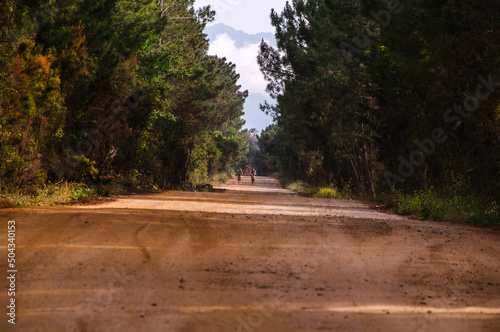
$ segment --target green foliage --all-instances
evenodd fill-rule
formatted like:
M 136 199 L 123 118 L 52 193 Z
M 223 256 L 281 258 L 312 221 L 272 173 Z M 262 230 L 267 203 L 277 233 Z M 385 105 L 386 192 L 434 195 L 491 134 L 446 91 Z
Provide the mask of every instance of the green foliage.
M 98 171 L 95 167 L 96 162 L 89 159 L 83 155 L 77 156 L 72 156 L 70 162 L 72 167 L 72 171 L 69 175 L 69 179 L 76 182 L 82 182 L 95 180 L 98 173 Z
M 394 199 L 394 211 L 399 214 L 404 215 L 412 215 L 425 220 L 457 222 L 465 222 L 475 224 L 484 224 L 492 226 L 500 226 L 500 215 L 497 202 L 480 203 L 476 197 L 472 195 L 466 197 L 458 196 L 451 198 L 442 197 L 435 192 L 434 188 L 426 192 L 422 191 L 409 195 L 398 193 Z
M 318 190 L 317 188 L 312 186 L 305 182 L 301 181 L 296 181 L 286 185 L 286 189 L 292 190 L 300 194 L 309 195 L 314 195 Z
M 257 135 L 257 142 L 256 147 L 252 148 L 247 155 L 249 161 L 258 171 L 261 176 L 266 174 L 280 171 L 280 160 L 279 156 L 281 155 L 279 150 L 280 144 L 276 135 L 277 126 L 274 124 L 268 127 L 259 135 Z
M 60 89 L 60 80 L 57 70 L 52 66 L 56 58 L 56 50 L 50 49 L 44 52 L 42 47 L 36 44 L 34 39 L 26 39 L 20 44 L 18 53 L 3 54 L 0 66 L 0 187 L 17 188 L 28 186 L 36 187 L 45 181 L 45 167 L 53 158 L 57 144 L 60 139 L 65 118 L 65 111 L 64 102 Z
M 357 1 L 351 2 L 329 1 L 304 1 L 300 0 L 288 4 L 281 14 L 272 12 L 272 22 L 276 29 L 278 49 L 274 49 L 266 43 L 262 43 L 258 60 L 265 77 L 269 82 L 268 93 L 279 102 L 275 108 L 264 104 L 263 109 L 274 114 L 278 127 L 269 134 L 277 136 L 271 141 L 280 142 L 265 148 L 265 137 L 259 144 L 264 146 L 264 151 L 274 151 L 280 160 L 279 164 L 281 171 L 290 177 L 319 184 L 335 185 L 341 188 L 352 179 L 356 179 L 356 183 L 360 190 L 367 192 L 374 191 L 373 163 L 368 162 L 375 154 L 370 148 L 374 140 L 361 119 L 366 113 L 366 108 L 362 107 L 363 101 L 367 100 L 367 92 L 361 88 L 368 83 L 368 74 L 364 65 L 359 62 L 350 62 L 338 46 L 348 40 L 346 36 L 352 33 L 361 18 L 360 5 Z
M 192 187 L 196 189 L 197 192 L 206 192 L 213 191 L 213 186 L 215 186 L 225 182 L 232 178 L 232 174 L 229 169 L 228 171 L 215 174 L 212 174 L 208 176 L 198 177 L 194 175 L 190 177 Z
M 93 190 L 83 187 L 84 188 L 79 188 L 73 191 L 71 195 L 71 200 L 76 200 L 80 199 L 84 197 L 87 197 L 93 194 Z
M 202 30 L 215 14 L 207 7 L 196 11 L 191 0 L 140 1 L 120 0 L 92 0 L 53 4 L 50 9 L 28 1 L 6 1 L 0 4 L 0 16 L 5 23 L 0 30 L 0 191 L 23 190 L 33 192 L 44 183 L 59 181 L 95 182 L 98 174 L 126 179 L 131 178 L 154 187 L 182 186 L 191 177 L 197 181 L 204 182 L 221 173 L 227 172 L 229 165 L 245 153 L 244 134 L 239 132 L 243 123 L 241 116 L 247 92 L 240 91 L 235 65 L 227 61 L 207 54 L 209 44 Z M 42 21 L 36 14 L 41 11 L 46 14 Z M 86 194 L 81 190 L 75 197 Z
M 22 191 L 16 190 L 0 194 L 0 207 L 23 206 L 49 206 L 68 203 L 75 200 L 95 195 L 96 193 L 94 189 L 90 188 L 83 184 L 63 182 L 62 183 L 43 185 L 36 189 L 37 190 L 30 194 Z
M 500 165 L 498 158 L 500 151 L 498 112 L 500 101 L 497 84 L 500 79 L 499 33 L 500 2 L 489 0 L 476 7 L 472 2 L 409 0 L 396 4 L 391 1 L 296 0 L 287 4 L 281 13 L 273 11 L 271 18 L 276 31 L 277 49 L 263 41 L 258 59 L 262 71 L 268 82 L 268 94 L 277 101 L 277 106 L 263 105 L 262 109 L 275 117 L 277 124 L 259 139 L 260 154 L 253 154 L 265 164 L 275 164 L 287 178 L 301 180 L 314 185 L 334 187 L 342 191 L 347 188 L 356 194 L 377 196 L 395 187 L 407 194 L 417 191 L 426 191 L 433 186 L 450 197 L 465 197 L 474 194 L 484 200 L 492 197 L 499 201 Z M 429 200 L 435 208 L 424 216 L 439 219 L 447 215 L 448 208 Z M 422 148 L 422 142 L 428 142 L 437 130 L 445 138 L 430 148 Z M 465 174 L 470 185 L 464 193 L 453 192 Z M 392 185 L 385 178 L 386 170 L 398 177 Z M 402 159 L 413 160 L 411 167 L 402 167 Z M 414 159 L 419 150 L 424 149 L 421 160 Z M 483 98 L 476 109 L 472 103 Z M 493 82 L 494 88 L 487 84 L 488 79 Z
M 338 199 L 342 198 L 340 194 L 336 189 L 332 188 L 322 188 L 313 196 L 317 198 L 334 199 Z
M 447 139 L 436 146 L 435 151 L 426 158 L 404 182 L 398 180 L 397 187 L 404 190 L 425 189 L 432 185 L 443 188 L 450 187 L 456 180 L 457 174 L 468 174 L 475 190 L 480 189 L 483 195 L 497 195 L 491 180 L 498 178 L 499 170 L 495 156 L 500 155 L 498 140 L 491 139 L 494 135 L 493 114 L 499 103 L 498 94 L 489 96 L 474 113 L 466 115 L 457 108 L 470 96 L 475 96 L 480 76 L 498 77 L 498 41 L 499 35 L 493 31 L 498 29 L 500 8 L 498 1 L 487 1 L 483 4 L 488 10 L 452 1 L 431 2 L 427 1 L 408 2 L 404 4 L 405 12 L 419 13 L 409 18 L 404 14 L 392 16 L 391 24 L 382 30 L 372 46 L 367 62 L 372 70 L 374 88 L 371 93 L 379 101 L 371 110 L 371 127 L 376 134 L 379 147 L 379 157 L 390 170 L 397 171 L 400 156 L 408 158 L 410 153 L 418 148 L 414 141 L 428 139 L 435 128 L 442 128 L 446 134 Z M 401 39 L 402 34 L 409 38 Z
M 319 189 L 317 193 L 314 194 L 314 197 L 318 198 L 333 199 L 349 199 L 350 197 L 348 193 L 348 190 L 344 190 L 343 192 L 339 192 L 336 188 L 324 187 Z

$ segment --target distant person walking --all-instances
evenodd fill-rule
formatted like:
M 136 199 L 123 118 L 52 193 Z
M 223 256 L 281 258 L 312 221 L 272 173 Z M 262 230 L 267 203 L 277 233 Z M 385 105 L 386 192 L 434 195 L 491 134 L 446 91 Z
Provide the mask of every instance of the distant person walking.
M 241 176 L 243 173 L 242 169 L 240 168 L 239 167 L 236 171 L 236 172 L 238 183 L 239 184 L 241 180 Z
M 250 173 L 252 185 L 254 184 L 255 178 L 255 177 L 257 174 L 256 170 L 253 168 Z

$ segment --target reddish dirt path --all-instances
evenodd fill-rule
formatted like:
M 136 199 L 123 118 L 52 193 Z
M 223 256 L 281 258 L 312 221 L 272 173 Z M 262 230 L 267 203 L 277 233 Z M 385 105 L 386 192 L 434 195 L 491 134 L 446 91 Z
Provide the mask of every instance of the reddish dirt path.
M 7 220 L 16 220 L 17 267 L 16 326 L 9 325 L 5 313 L 0 321 L 0 331 L 350 331 L 500 331 L 500 232 L 493 229 L 443 223 L 421 222 L 372 210 L 360 202 L 305 198 L 283 189 L 271 178 L 258 177 L 253 187 L 245 176 L 240 186 L 233 180 L 220 187 L 224 192 L 210 193 L 166 192 L 161 194 L 124 197 L 104 205 L 30 208 L 0 210 L 1 273 L 6 274 Z M 6 291 L 1 292 L 0 298 L 4 309 L 8 300 Z M 0 283 L 3 290 L 9 288 L 5 277 Z

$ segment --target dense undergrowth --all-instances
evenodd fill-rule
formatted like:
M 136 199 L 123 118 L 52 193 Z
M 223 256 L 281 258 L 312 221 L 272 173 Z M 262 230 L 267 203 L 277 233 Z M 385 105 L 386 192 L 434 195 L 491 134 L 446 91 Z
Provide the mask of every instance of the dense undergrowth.
M 416 192 L 410 195 L 406 194 L 396 193 L 392 196 L 391 204 L 394 212 L 401 215 L 411 215 L 424 220 L 444 221 L 453 222 L 462 222 L 474 224 L 480 224 L 492 226 L 500 226 L 500 212 L 497 201 L 481 201 L 474 195 L 465 196 L 457 195 L 450 197 L 439 195 L 435 190 L 431 189 L 425 192 L 423 191 Z
M 334 186 L 317 186 L 311 185 L 303 181 L 291 181 L 279 176 L 277 178 L 284 187 L 290 190 L 292 190 L 302 195 L 316 197 L 314 198 L 335 199 L 349 199 L 354 196 L 350 187 L 346 186 L 343 190 L 340 190 Z
M 401 1 L 401 9 L 404 14 L 391 15 L 390 23 L 381 29 L 370 29 L 378 25 L 373 19 L 374 10 L 391 7 L 394 1 L 340 1 L 298 0 L 292 2 L 282 11 L 276 10 L 272 15 L 272 24 L 275 29 L 276 47 L 265 41 L 261 42 L 258 62 L 268 84 L 267 91 L 275 103 L 265 103 L 262 108 L 276 121 L 261 133 L 257 142 L 259 171 L 279 172 L 293 181 L 301 180 L 313 186 L 289 182 L 290 187 L 306 195 L 337 198 L 347 194 L 354 197 L 345 187 L 348 183 L 358 199 L 384 198 L 396 212 L 439 221 L 462 221 L 477 224 L 499 225 L 497 203 L 500 202 L 500 51 L 500 0 L 484 0 L 485 10 L 466 1 Z M 366 45 L 362 47 L 358 39 L 365 36 Z M 482 99 L 481 90 L 489 92 Z M 352 28 L 360 32 L 355 37 Z M 466 183 L 468 188 L 457 188 Z
M 135 178 L 125 178 L 119 177 L 105 183 L 97 183 L 91 184 L 68 182 L 63 182 L 45 185 L 32 191 L 20 190 L 14 190 L 0 193 L 0 208 L 14 207 L 19 206 L 50 206 L 66 204 L 74 202 L 81 203 L 89 202 L 100 197 L 108 197 L 138 193 L 149 193 L 162 191 L 151 181 L 146 181 Z M 228 172 L 213 175 L 212 177 L 202 176 L 198 177 L 194 176 L 191 181 L 183 186 L 173 187 L 172 190 L 210 191 L 213 186 L 224 182 L 231 178 L 231 174 Z
M 493 226 L 497 227 L 500 226 L 500 207 L 496 201 L 488 201 L 479 199 L 474 194 L 466 195 L 457 194 L 450 197 L 439 194 L 433 187 L 427 191 L 419 191 L 412 194 L 404 194 L 400 192 L 395 192 L 379 196 L 376 201 L 383 202 L 385 206 L 400 215 L 409 215 L 424 220 L 454 222 Z M 314 186 L 302 181 L 292 181 L 278 177 L 283 186 L 300 194 L 317 198 L 332 199 L 350 199 L 373 200 L 375 198 L 364 195 L 355 194 L 348 185 L 342 191 L 332 186 Z
M 98 192 L 97 188 L 78 183 L 69 183 L 66 182 L 62 183 L 45 185 L 33 192 L 27 192 L 19 190 L 12 191 L 0 194 L 0 207 L 27 206 L 49 206 L 69 203 L 73 201 L 89 198 L 94 196 L 98 196 Z

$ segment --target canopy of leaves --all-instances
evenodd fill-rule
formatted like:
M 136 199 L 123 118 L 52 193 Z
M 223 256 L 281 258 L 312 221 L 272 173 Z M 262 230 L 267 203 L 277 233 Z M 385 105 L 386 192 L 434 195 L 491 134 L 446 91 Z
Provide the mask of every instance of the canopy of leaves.
M 277 50 L 262 42 L 258 61 L 268 83 L 268 93 L 277 100 L 277 106 L 264 105 L 263 109 L 274 114 L 278 126 L 268 133 L 274 138 L 262 136 L 260 143 L 268 156 L 277 156 L 282 171 L 294 178 L 342 186 L 349 185 L 363 192 L 376 192 L 395 188 L 409 190 L 427 189 L 434 186 L 448 192 L 465 179 L 482 195 L 499 197 L 500 189 L 500 134 L 498 125 L 500 98 L 498 91 L 500 52 L 500 2 L 492 0 L 479 2 L 447 0 L 385 1 L 293 0 L 280 13 L 272 11 L 272 23 L 276 30 Z M 443 137 L 434 138 L 431 152 L 422 147 L 422 143 L 433 139 L 433 133 Z M 279 141 L 277 145 L 268 145 L 269 141 Z
M 92 181 L 101 175 L 135 176 L 164 187 L 183 183 L 193 175 L 204 178 L 232 167 L 227 160 L 236 160 L 244 152 L 241 115 L 247 92 L 241 91 L 235 66 L 226 60 L 207 55 L 208 42 L 202 30 L 213 19 L 214 13 L 209 7 L 194 9 L 192 0 L 85 0 L 40 2 L 7 0 L 0 3 L 0 17 L 3 23 L 0 32 L 0 189 L 23 189 L 50 181 L 69 180 Z

